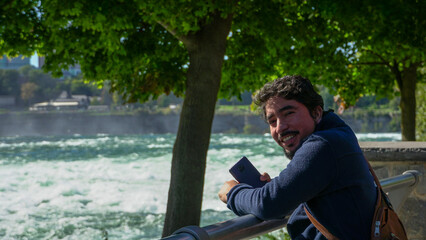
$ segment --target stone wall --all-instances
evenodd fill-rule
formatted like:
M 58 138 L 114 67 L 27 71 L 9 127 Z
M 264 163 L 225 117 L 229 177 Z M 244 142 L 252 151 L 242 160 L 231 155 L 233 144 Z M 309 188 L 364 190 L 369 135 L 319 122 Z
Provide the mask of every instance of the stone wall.
M 425 178 L 426 156 L 426 142 L 361 142 L 360 145 L 363 150 L 366 157 L 370 162 L 378 178 L 381 179 L 399 175 L 408 170 L 418 170 L 421 174 L 419 183 L 404 203 L 398 214 L 407 231 L 408 239 L 413 240 L 426 240 L 426 234 L 425 230 L 426 226 L 426 185 Z
M 17 135 L 24 136 L 57 135 L 67 135 L 80 134 L 84 135 L 111 134 L 117 135 L 126 134 L 176 133 L 179 122 L 179 114 L 173 114 L 166 115 L 158 114 L 115 115 L 98 115 L 85 112 L 78 112 L 76 113 L 70 112 L 68 113 L 13 113 L 0 115 L 0 136 L 13 136 Z
M 94 114 L 87 112 L 65 112 L 61 113 L 55 112 L 49 112 L 45 113 L 16 113 L 0 114 L 0 136 L 16 136 L 65 135 L 82 134 L 86 135 L 105 134 L 152 134 L 177 133 L 180 115 L 173 113 L 165 115 L 161 114 L 146 114 L 146 113 L 122 115 L 98 114 Z M 253 126 L 253 133 L 262 133 L 268 130 L 268 126 L 260 117 L 249 115 L 247 116 L 226 114 L 228 115 L 216 115 L 213 122 L 212 129 L 212 133 L 240 133 L 244 132 L 244 127 L 249 125 Z

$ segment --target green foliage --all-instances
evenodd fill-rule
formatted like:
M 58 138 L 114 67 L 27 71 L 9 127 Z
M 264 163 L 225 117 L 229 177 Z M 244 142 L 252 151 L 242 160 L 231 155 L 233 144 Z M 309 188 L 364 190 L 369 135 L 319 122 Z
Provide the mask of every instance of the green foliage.
M 401 119 L 398 114 L 397 116 L 396 113 L 392 118 L 388 126 L 388 128 L 387 132 L 400 132 L 401 130 Z
M 0 18 L 0 25 L 5 27 L 0 29 L 0 52 L 12 55 L 19 53 L 28 55 L 37 50 L 38 54 L 46 57 L 44 69 L 51 72 L 56 76 L 61 75 L 61 70 L 77 63 L 81 65 L 85 79 L 97 81 L 100 86 L 107 78 L 110 82 L 110 90 L 119 92 L 127 102 L 144 101 L 157 98 L 162 92 L 169 93 L 173 91 L 175 95 L 182 96 L 185 89 L 185 78 L 189 60 L 186 50 L 181 42 L 176 37 L 199 29 L 200 25 L 207 23 L 212 12 L 219 11 L 225 16 L 232 11 L 233 6 L 229 1 L 201 2 L 194 3 L 190 1 L 131 1 L 111 0 L 100 3 L 82 0 L 69 2 L 55 1 L 34 1 L 16 1 L 11 4 L 4 4 Z M 172 34 L 165 30 L 165 27 L 173 30 Z
M 20 92 L 20 87 L 18 83 L 19 76 L 19 72 L 16 70 L 8 70 L 0 69 L 0 95 L 8 95 L 19 96 Z
M 143 20 L 149 18 L 149 14 L 143 14 L 143 9 L 133 1 L 117 1 L 104 1 L 100 4 L 88 1 L 74 1 L 70 2 L 54 1 L 26 1 L 27 4 L 6 5 L 1 16 L 2 26 L 7 22 L 7 27 L 0 29 L 0 36 L 5 40 L 0 42 L 0 52 L 10 54 L 18 52 L 23 54 L 37 50 L 38 54 L 46 57 L 44 68 L 57 76 L 61 74 L 61 70 L 80 62 L 85 79 L 96 80 L 101 86 L 106 78 L 111 80 L 110 87 L 124 96 L 127 101 L 148 100 L 151 95 L 155 97 L 164 92 L 169 92 L 173 89 L 176 94 L 183 94 L 185 70 L 183 66 L 189 61 L 180 42 L 168 33 L 158 24 L 149 24 Z M 40 17 L 33 17 L 33 14 L 25 15 L 36 11 Z M 21 28 L 28 23 L 32 28 Z M 25 32 L 25 36 L 21 34 L 16 34 L 17 31 Z
M 36 94 L 35 92 L 41 88 L 36 84 L 32 82 L 28 82 L 21 85 L 21 96 L 22 100 L 23 100 L 29 104 L 32 103 L 34 103 L 34 99 Z
M 171 103 L 169 98 L 165 95 L 161 95 L 157 100 L 157 105 L 160 107 L 168 107 L 170 104 Z
M 63 90 L 75 95 L 100 96 L 103 89 L 98 89 L 93 83 L 89 83 L 78 77 L 62 80 L 53 77 L 49 74 L 45 73 L 39 69 L 36 69 L 30 66 L 24 66 L 18 70 L 10 69 L 0 69 L 0 95 L 10 95 L 15 96 L 17 103 L 21 106 L 24 104 L 41 102 L 56 99 Z M 25 89 L 25 93 L 21 91 Z
M 330 109 L 337 110 L 338 108 L 338 107 L 335 101 L 334 102 L 334 97 L 326 87 L 319 85 L 321 86 L 317 86 L 318 89 L 317 90 L 319 93 L 323 98 L 324 102 L 324 109 L 326 110 Z
M 250 111 L 247 105 L 235 105 L 237 106 L 231 105 L 217 105 L 217 107 L 215 113 L 218 114 L 227 114 L 240 115 L 244 115 L 250 113 Z
M 64 2 L 59 0 L 41 1 L 32 0 L 26 1 L 21 0 L 3 4 L 0 19 L 0 53 L 10 55 L 25 54 L 29 55 L 36 51 L 46 57 L 45 69 L 59 75 L 62 69 L 80 63 L 85 79 L 97 82 L 100 87 L 108 80 L 111 91 L 117 91 L 127 102 L 144 101 L 157 98 L 163 93 L 173 93 L 178 96 L 184 96 L 186 73 L 188 69 L 189 57 L 183 43 L 188 33 L 197 31 L 205 24 L 210 22 L 212 13 L 219 11 L 224 17 L 232 13 L 233 23 L 228 39 L 219 98 L 239 97 L 245 90 L 253 92 L 268 81 L 286 74 L 300 74 L 309 77 L 315 82 L 328 87 L 333 95 L 338 94 L 347 105 L 352 105 L 362 96 L 374 93 L 378 96 L 390 98 L 399 95 L 391 68 L 396 64 L 399 69 L 423 62 L 425 57 L 424 30 L 425 20 L 422 16 L 425 2 L 419 1 L 358 1 L 352 0 L 339 4 L 329 0 L 296 2 L 292 1 L 205 1 L 132 1 L 110 0 L 100 3 L 82 0 Z
M 10 69 L 0 69 L 0 95 L 10 95 L 14 96 L 17 100 L 18 104 L 22 104 L 22 99 L 25 103 L 29 101 L 33 103 L 36 102 L 49 100 L 53 98 L 56 98 L 60 91 L 60 90 L 56 88 L 58 84 L 58 80 L 51 77 L 51 75 L 43 73 L 41 70 L 35 69 L 30 66 L 24 66 L 18 70 Z
M 308 5 L 312 6 L 312 10 L 301 12 L 302 16 L 309 16 L 317 14 L 320 25 L 313 25 L 305 20 L 309 27 L 305 34 L 312 40 L 297 41 L 293 49 L 280 63 L 283 72 L 295 71 L 310 77 L 313 81 L 327 86 L 334 95 L 339 95 L 344 103 L 348 106 L 353 105 L 361 96 L 373 94 L 380 97 L 392 98 L 399 95 L 397 81 L 398 74 L 412 66 L 420 67 L 425 59 L 425 20 L 422 9 L 426 6 L 422 1 L 347 1 L 338 4 L 332 1 L 326 0 L 324 1 L 308 1 Z
M 426 84 L 424 83 L 419 83 L 417 89 L 417 104 L 416 125 L 416 137 L 418 141 L 426 141 Z
M 56 88 L 58 81 L 59 80 L 54 78 L 49 74 L 43 73 L 42 71 L 37 69 L 34 69 L 30 71 L 23 75 L 23 78 L 30 82 L 35 84 L 39 87 L 36 92 L 35 100 L 36 102 L 45 101 L 49 100 L 54 99 L 60 94 L 61 90 Z
M 244 124 L 243 133 L 246 134 L 262 134 L 266 132 L 264 131 L 268 129 L 262 129 L 254 125 L 250 124 L 246 124 L 245 126 Z
M 280 229 L 260 236 L 253 239 L 264 240 L 291 240 L 289 234 L 282 229 Z
M 229 134 L 237 134 L 241 132 L 236 128 L 231 128 L 224 133 Z
M 93 96 L 97 95 L 98 96 L 100 95 L 101 89 L 98 89 L 92 82 L 88 82 L 82 79 L 77 79 L 72 79 L 66 80 L 70 86 L 70 90 L 71 94 L 78 95 L 82 95 Z

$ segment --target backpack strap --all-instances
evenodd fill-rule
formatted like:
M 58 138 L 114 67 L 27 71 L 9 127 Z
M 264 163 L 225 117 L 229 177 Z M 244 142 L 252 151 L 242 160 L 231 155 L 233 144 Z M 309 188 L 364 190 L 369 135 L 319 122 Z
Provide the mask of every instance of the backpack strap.
M 378 189 L 382 189 L 380 182 L 374 171 L 371 166 L 368 160 L 364 157 L 366 161 L 369 168 L 369 170 L 371 174 L 373 177 Z
M 340 239 L 336 237 L 332 234 L 320 223 L 316 220 L 306 208 L 304 205 L 304 209 L 306 214 L 314 226 L 329 240 L 338 240 Z

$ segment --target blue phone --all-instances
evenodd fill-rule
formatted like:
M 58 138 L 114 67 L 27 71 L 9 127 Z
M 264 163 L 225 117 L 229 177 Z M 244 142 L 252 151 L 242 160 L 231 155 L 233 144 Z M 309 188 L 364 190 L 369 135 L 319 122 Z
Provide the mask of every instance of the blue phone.
M 257 188 L 264 186 L 266 182 L 260 180 L 260 178 L 261 174 L 259 172 L 248 159 L 244 156 L 232 167 L 228 170 L 231 174 L 237 181 L 241 183 L 245 183 Z

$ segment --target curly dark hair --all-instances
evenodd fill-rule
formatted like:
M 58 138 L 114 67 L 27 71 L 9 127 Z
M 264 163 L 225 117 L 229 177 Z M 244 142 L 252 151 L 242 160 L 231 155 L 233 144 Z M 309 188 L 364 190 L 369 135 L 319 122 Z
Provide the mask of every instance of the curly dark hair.
M 282 97 L 288 100 L 295 100 L 305 105 L 311 114 L 311 115 L 316 106 L 320 106 L 323 110 L 324 106 L 324 102 L 323 99 L 314 89 L 309 79 L 303 77 L 298 75 L 293 76 L 285 76 L 281 78 L 276 79 L 273 81 L 265 84 L 254 97 L 253 101 L 258 107 L 262 109 L 263 117 L 266 121 L 265 108 L 266 104 L 269 99 L 276 96 Z

